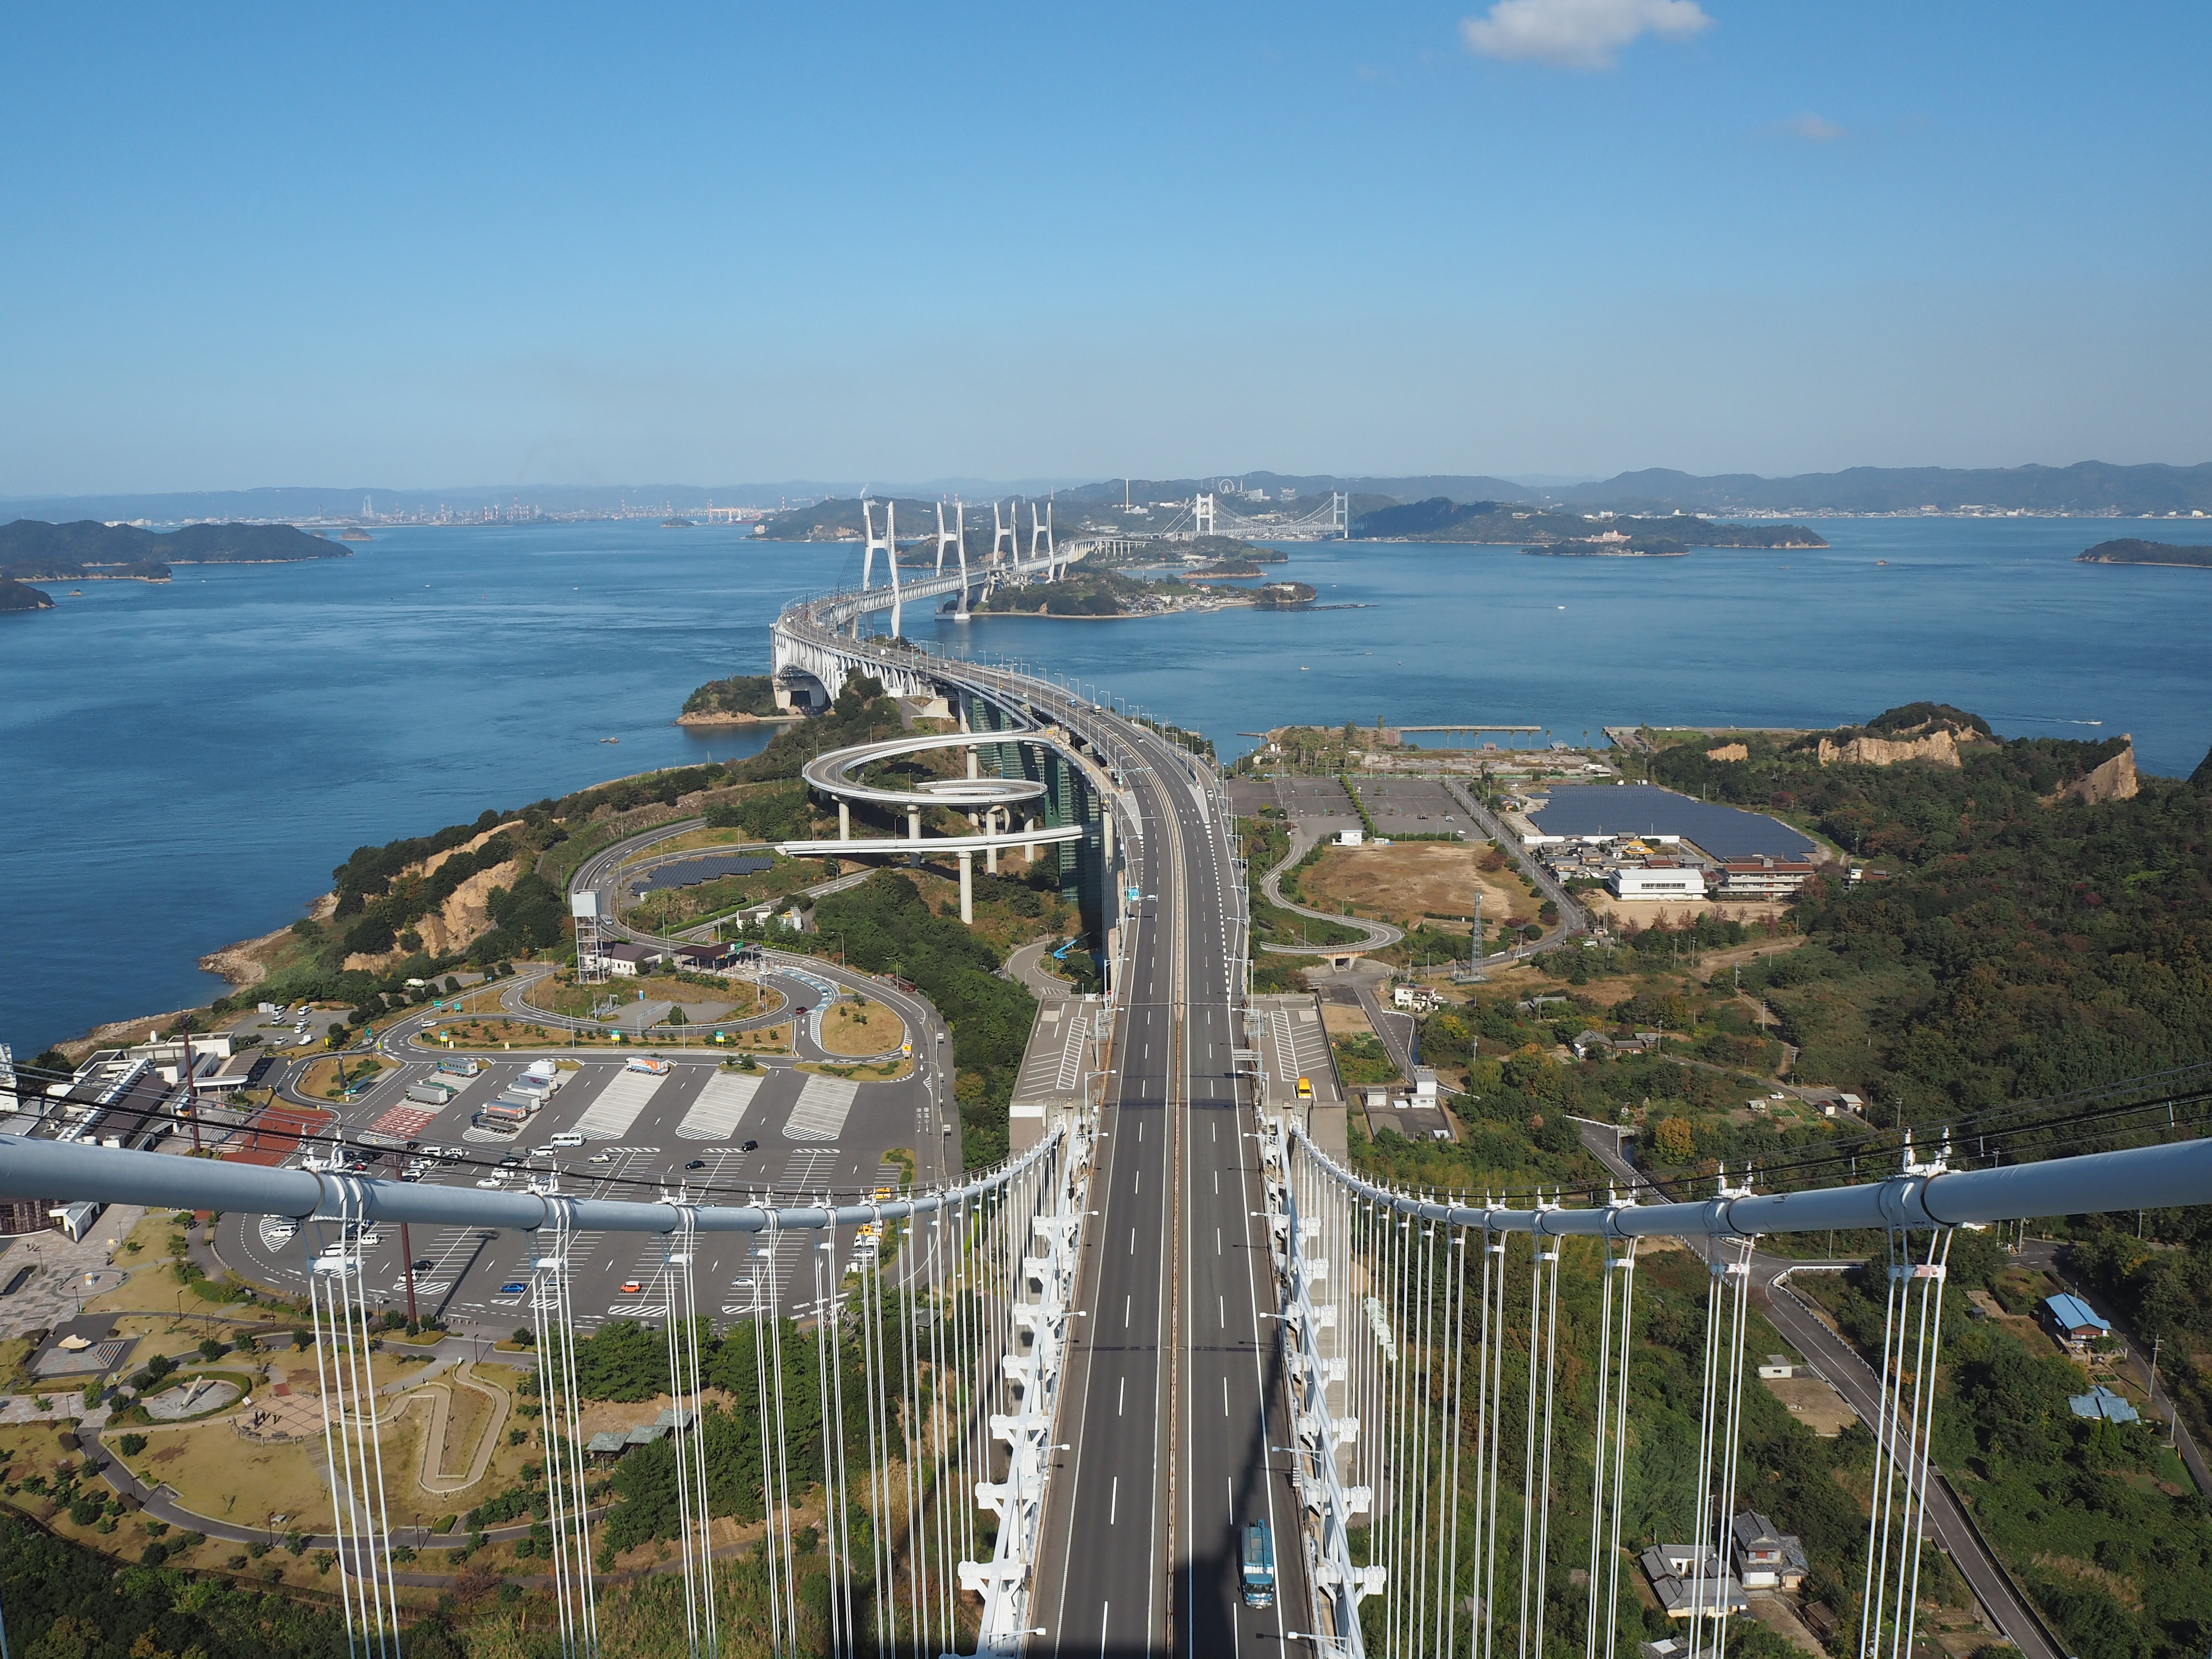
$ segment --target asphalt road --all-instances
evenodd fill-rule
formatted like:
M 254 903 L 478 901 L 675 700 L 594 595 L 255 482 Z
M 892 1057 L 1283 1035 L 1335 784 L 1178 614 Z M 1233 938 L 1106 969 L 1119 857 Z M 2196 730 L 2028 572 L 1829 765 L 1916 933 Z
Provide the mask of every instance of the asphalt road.
M 1286 1402 L 1271 1316 L 1274 1301 L 1251 1109 L 1239 1100 L 1232 1057 L 1241 994 L 1229 964 L 1242 954 L 1241 903 L 1226 835 L 1225 801 L 1209 791 L 1203 805 L 1191 766 L 1170 744 L 1124 730 L 1139 751 L 1123 774 L 1142 814 L 1130 880 L 1151 898 L 1127 927 L 1099 1162 L 1060 1420 L 1067 1441 L 1052 1485 L 1033 1601 L 1036 1650 L 1074 1655 L 1279 1652 L 1284 1631 L 1309 1616 L 1290 1456 L 1270 1450 L 1286 1433 Z M 1253 1519 L 1267 1520 L 1277 1540 L 1279 1581 L 1273 1607 L 1248 1608 L 1240 1595 L 1240 1528 Z

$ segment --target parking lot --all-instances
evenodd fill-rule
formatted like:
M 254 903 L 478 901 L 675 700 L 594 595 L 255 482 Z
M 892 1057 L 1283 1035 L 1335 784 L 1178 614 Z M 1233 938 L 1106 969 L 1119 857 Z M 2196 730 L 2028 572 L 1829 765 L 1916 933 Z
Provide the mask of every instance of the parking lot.
M 1414 778 L 1363 778 L 1353 781 L 1360 799 L 1380 835 L 1388 837 L 1421 835 L 1460 835 L 1479 839 L 1464 809 L 1439 781 Z
M 348 1143 L 387 1148 L 365 1156 L 370 1173 L 447 1185 L 520 1189 L 531 1177 L 557 1170 L 563 1194 L 647 1201 L 680 1193 L 713 1203 L 739 1204 L 771 1194 L 785 1201 L 856 1199 L 900 1179 L 884 1155 L 894 1147 L 915 1148 L 925 1128 L 926 1085 L 913 1079 L 866 1085 L 787 1066 L 750 1073 L 722 1071 L 717 1058 L 670 1059 L 664 1076 L 629 1069 L 623 1059 L 586 1058 L 513 1135 L 471 1122 L 479 1109 L 508 1093 L 532 1056 L 486 1058 L 475 1078 L 450 1077 L 462 1091 L 446 1104 L 408 1100 L 407 1089 L 436 1074 L 434 1060 L 411 1061 L 347 1108 L 342 1132 Z M 410 1251 L 418 1312 L 503 1334 L 530 1322 L 526 1294 L 531 1236 L 465 1227 L 410 1228 L 379 1227 L 363 1254 L 371 1299 L 404 1312 Z M 813 1234 L 772 1238 L 723 1232 L 702 1235 L 693 1271 L 701 1311 L 717 1317 L 742 1316 L 770 1295 L 783 1310 L 803 1311 L 817 1297 Z M 668 1308 L 659 1236 L 580 1232 L 571 1241 L 572 1299 L 578 1327 L 587 1331 L 613 1316 L 663 1317 Z M 217 1251 L 245 1276 L 289 1291 L 300 1287 L 307 1241 L 258 1217 L 225 1217 L 218 1230 Z M 555 1135 L 583 1134 L 581 1147 L 551 1147 Z M 838 1255 L 850 1255 L 850 1235 L 837 1240 Z

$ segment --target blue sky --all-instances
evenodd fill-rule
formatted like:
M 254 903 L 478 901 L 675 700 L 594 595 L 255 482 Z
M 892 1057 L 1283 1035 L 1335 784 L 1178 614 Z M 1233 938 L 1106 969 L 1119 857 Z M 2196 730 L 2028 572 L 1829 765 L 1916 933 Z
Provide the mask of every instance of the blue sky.
M 1 24 L 0 494 L 257 486 L 1191 473 L 1208 470 L 1604 474 L 1639 465 L 1778 472 L 1850 465 L 2212 459 L 2212 106 L 2197 82 L 2212 53 L 2212 7 L 1508 0 L 1502 4 L 1077 8 L 12 7 Z

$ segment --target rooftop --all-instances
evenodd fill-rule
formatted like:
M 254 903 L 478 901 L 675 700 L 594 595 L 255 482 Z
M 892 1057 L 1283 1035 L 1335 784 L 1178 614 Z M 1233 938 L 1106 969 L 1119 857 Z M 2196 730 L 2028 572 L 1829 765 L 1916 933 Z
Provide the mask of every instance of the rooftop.
M 1651 784 L 1629 785 L 1554 785 L 1543 803 L 1531 802 L 1528 809 L 1540 832 L 1552 836 L 1646 835 L 1681 836 L 1717 859 L 1743 859 L 1766 855 L 1782 859 L 1806 859 L 1815 851 L 1815 843 L 1800 832 L 1771 817 L 1714 803 L 1702 802 Z

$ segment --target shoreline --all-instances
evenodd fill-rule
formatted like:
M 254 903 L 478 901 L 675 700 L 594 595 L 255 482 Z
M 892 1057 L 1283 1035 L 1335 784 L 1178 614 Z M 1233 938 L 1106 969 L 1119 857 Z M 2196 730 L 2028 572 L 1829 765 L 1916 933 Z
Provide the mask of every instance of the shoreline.
M 672 723 L 685 727 L 746 726 L 763 724 L 787 724 L 803 720 L 807 716 L 796 713 L 765 716 L 745 714 L 680 714 Z

